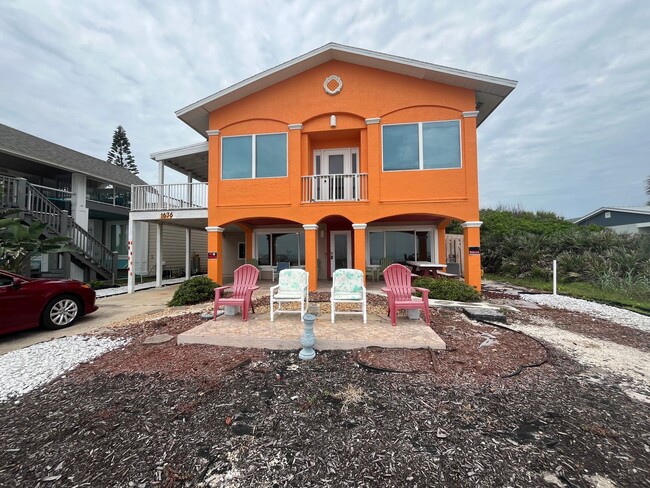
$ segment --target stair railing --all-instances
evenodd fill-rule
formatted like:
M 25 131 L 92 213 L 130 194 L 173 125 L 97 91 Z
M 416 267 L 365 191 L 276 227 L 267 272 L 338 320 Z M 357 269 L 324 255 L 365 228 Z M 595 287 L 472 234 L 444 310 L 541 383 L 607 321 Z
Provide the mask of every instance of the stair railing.
M 42 193 L 23 178 L 15 178 L 1 176 L 0 183 L 3 187 L 1 202 L 3 206 L 19 208 L 45 224 L 54 233 L 61 236 L 70 237 L 72 246 L 78 249 L 82 255 L 99 266 L 103 270 L 112 275 L 112 280 L 116 279 L 118 260 L 116 254 L 91 235 L 74 221 L 65 210 L 61 210 Z

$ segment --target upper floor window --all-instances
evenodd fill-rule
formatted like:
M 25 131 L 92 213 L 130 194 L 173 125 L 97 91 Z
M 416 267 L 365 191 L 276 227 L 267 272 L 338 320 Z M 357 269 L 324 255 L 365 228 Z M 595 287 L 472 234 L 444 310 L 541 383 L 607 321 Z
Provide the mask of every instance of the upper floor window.
M 222 138 L 222 179 L 235 179 L 277 177 L 287 177 L 287 133 L 278 133 L 276 134 L 267 134 L 225 137 Z
M 393 171 L 427 169 L 461 168 L 460 131 L 460 120 L 451 121 L 425 122 L 406 124 L 384 125 L 382 129 L 383 159 L 383 171 Z

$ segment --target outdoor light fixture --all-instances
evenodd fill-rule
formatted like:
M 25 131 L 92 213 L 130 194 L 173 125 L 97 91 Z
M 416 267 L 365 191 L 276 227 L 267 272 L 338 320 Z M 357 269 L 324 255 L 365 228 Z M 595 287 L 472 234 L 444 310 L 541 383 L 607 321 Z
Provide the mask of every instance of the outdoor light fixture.
M 330 124 L 331 128 L 335 128 L 337 123 L 335 115 L 331 115 L 330 120 Z

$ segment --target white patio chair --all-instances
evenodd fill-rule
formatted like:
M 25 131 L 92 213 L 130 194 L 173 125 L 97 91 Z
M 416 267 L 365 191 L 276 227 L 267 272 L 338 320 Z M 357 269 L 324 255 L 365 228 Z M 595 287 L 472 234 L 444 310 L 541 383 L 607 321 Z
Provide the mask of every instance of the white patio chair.
M 270 288 L 270 317 L 273 322 L 276 314 L 281 313 L 300 313 L 301 322 L 309 303 L 308 287 L 309 283 L 309 273 L 301 269 L 292 268 L 281 270 L 279 274 L 278 284 Z M 300 302 L 300 311 L 290 310 L 282 310 L 282 303 L 289 302 Z M 277 303 L 277 309 L 274 307 Z
M 354 269 L 337 269 L 333 274 L 333 285 L 331 291 L 331 322 L 335 323 L 335 314 L 359 314 L 363 316 L 363 323 L 367 324 L 367 314 L 366 289 L 364 285 L 364 272 Z M 335 311 L 336 303 L 353 303 L 361 305 L 361 311 Z

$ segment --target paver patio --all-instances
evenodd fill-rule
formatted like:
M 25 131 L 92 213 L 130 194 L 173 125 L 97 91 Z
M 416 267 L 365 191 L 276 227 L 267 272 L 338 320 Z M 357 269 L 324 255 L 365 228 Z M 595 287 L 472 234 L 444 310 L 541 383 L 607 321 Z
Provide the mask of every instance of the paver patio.
M 364 324 L 359 316 L 337 316 L 336 323 L 332 324 L 328 314 L 322 314 L 315 321 L 314 330 L 316 341 L 315 350 L 353 349 L 374 346 L 389 348 L 421 348 L 446 349 L 445 342 L 422 320 L 410 320 L 405 317 L 398 317 L 397 326 L 393 327 L 388 318 L 368 313 L 368 324 Z M 233 316 L 219 316 L 216 321 L 211 320 L 177 336 L 178 344 L 206 344 L 239 347 L 250 347 L 272 349 L 299 349 L 303 326 L 298 314 L 281 315 L 272 323 L 268 313 L 250 314 L 247 322 L 243 322 L 240 314 Z
M 316 350 L 353 349 L 374 346 L 386 348 L 403 348 L 407 349 L 428 348 L 439 350 L 446 348 L 444 341 L 422 320 L 410 320 L 400 314 L 396 327 L 392 327 L 387 315 L 378 315 L 368 311 L 368 324 L 364 324 L 359 316 L 337 315 L 336 324 L 331 324 L 329 313 L 325 311 L 315 320 Z M 247 322 L 243 322 L 240 314 L 233 316 L 219 316 L 216 321 L 211 320 L 177 336 L 178 344 L 203 344 L 238 347 L 250 347 L 270 349 L 300 349 L 300 337 L 303 331 L 303 324 L 299 319 L 298 314 L 280 315 L 271 323 L 268 311 L 259 311 L 255 314 L 250 314 Z M 496 309 L 503 308 L 511 308 L 485 302 L 477 303 L 468 303 L 439 300 L 429 300 L 430 307 L 451 308 L 475 307 Z M 268 296 L 268 289 L 276 283 L 269 280 L 259 280 L 260 289 L 253 294 L 253 300 Z M 366 286 L 368 295 L 386 295 L 379 289 L 386 284 L 382 281 L 368 281 Z M 330 292 L 331 281 L 319 281 L 318 292 Z

